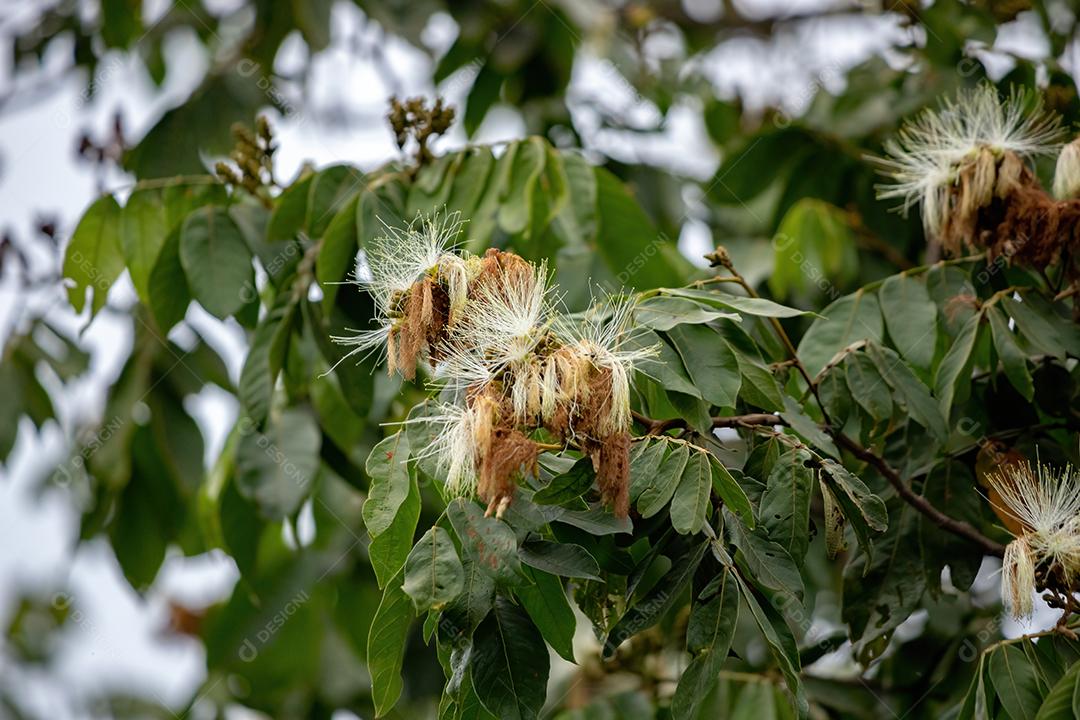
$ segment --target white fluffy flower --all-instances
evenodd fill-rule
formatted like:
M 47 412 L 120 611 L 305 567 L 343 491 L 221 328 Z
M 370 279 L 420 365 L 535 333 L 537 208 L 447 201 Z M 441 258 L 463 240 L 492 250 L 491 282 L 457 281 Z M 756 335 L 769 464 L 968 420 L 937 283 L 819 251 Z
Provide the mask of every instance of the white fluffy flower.
M 1050 466 L 1040 463 L 1023 462 L 1007 465 L 1003 472 L 991 472 L 986 479 L 1000 496 L 1005 506 L 1001 509 L 1012 515 L 1037 535 L 1049 535 L 1075 523 L 1080 512 L 1080 474 L 1068 467 L 1056 478 Z
M 937 235 L 946 222 L 949 210 L 948 188 L 957 181 L 961 167 L 978 159 L 981 150 L 987 149 L 996 158 L 1009 151 L 1022 158 L 1051 153 L 1060 145 L 1061 131 L 1058 117 L 1045 111 L 1037 98 L 1028 110 L 1028 94 L 1014 89 L 1007 98 L 1000 98 L 994 85 L 985 82 L 974 89 L 959 92 L 956 101 L 945 101 L 939 110 L 928 109 L 901 129 L 897 136 L 885 143 L 886 158 L 878 161 L 882 173 L 893 180 L 891 184 L 879 186 L 878 197 L 882 199 L 900 199 L 905 213 L 915 204 L 921 203 L 924 224 L 929 235 Z
M 624 431 L 631 423 L 630 394 L 630 378 L 635 365 L 657 353 L 657 347 L 628 348 L 627 343 L 632 337 L 631 330 L 634 299 L 610 297 L 602 306 L 595 306 L 576 321 L 572 318 L 564 318 L 557 324 L 556 332 L 574 355 L 588 361 L 594 368 L 611 372 L 609 413 L 599 419 L 598 429 L 603 436 Z M 575 394 L 572 389 L 567 389 L 570 396 Z
M 446 354 L 437 371 L 437 379 L 443 383 L 458 388 L 485 384 L 506 368 L 521 370 L 515 374 L 529 373 L 521 369 L 530 362 L 532 353 L 548 328 L 552 313 L 551 289 L 547 285 L 547 263 L 541 263 L 526 273 L 508 273 L 497 275 L 477 288 L 473 297 L 463 304 L 455 323 Z
M 450 252 L 451 242 L 456 236 L 461 223 L 458 212 L 443 216 L 437 214 L 429 219 L 419 216 L 404 228 L 398 229 L 384 224 L 386 234 L 375 239 L 364 252 L 367 267 L 366 272 L 358 273 L 357 282 L 372 295 L 381 314 L 385 317 L 395 314 L 395 303 L 415 282 L 444 263 L 449 264 L 461 263 L 460 258 Z
M 1031 613 L 1030 596 L 1035 589 L 1035 567 L 1044 561 L 1057 566 L 1065 581 L 1071 583 L 1080 573 L 1080 475 L 1067 466 L 1057 477 L 1049 466 L 1039 463 L 1032 465 L 1026 462 L 1009 466 L 1002 472 L 989 474 L 987 479 L 993 489 L 999 494 L 1004 505 L 1001 509 L 1014 517 L 1024 525 L 1025 531 L 1007 547 L 1003 565 L 1003 597 L 1016 616 L 1021 617 Z
M 475 413 L 468 407 L 458 404 L 445 403 L 437 406 L 434 413 L 406 420 L 404 424 L 423 424 L 431 426 L 435 430 L 433 440 L 427 448 L 413 450 L 414 459 L 435 458 L 438 470 L 445 478 L 445 487 L 450 496 L 470 496 L 474 494 L 477 486 L 477 437 L 478 428 Z
M 1004 555 L 1002 566 L 1002 596 L 1006 609 L 1013 617 L 1020 618 L 1030 617 L 1033 611 L 1033 595 L 1035 588 L 1035 557 L 1026 538 L 1020 538 L 1007 545 Z
M 452 279 L 451 289 L 460 287 L 459 277 L 464 271 L 464 261 L 451 251 L 451 243 L 456 236 L 462 223 L 457 212 L 441 216 L 437 213 L 429 219 L 419 215 L 404 228 L 394 228 L 384 223 L 385 234 L 374 239 L 369 246 L 361 251 L 361 262 L 353 282 L 371 294 L 376 306 L 375 328 L 364 330 L 350 330 L 348 335 L 330 337 L 335 342 L 352 348 L 337 364 L 360 353 L 383 352 L 387 346 L 396 317 L 400 314 L 399 304 L 414 283 L 436 269 L 441 275 Z

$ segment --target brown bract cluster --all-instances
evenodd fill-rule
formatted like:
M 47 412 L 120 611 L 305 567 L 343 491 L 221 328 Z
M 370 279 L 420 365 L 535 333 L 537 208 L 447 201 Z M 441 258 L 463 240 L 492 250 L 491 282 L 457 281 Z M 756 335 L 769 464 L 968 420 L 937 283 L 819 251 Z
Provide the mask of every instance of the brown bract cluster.
M 388 370 L 391 374 L 397 369 L 405 379 L 414 380 L 417 362 L 424 356 L 433 365 L 438 361 L 441 344 L 445 338 L 450 316 L 450 301 L 446 290 L 431 277 L 427 276 L 413 285 L 404 297 L 397 302 L 402 308 L 400 322 L 396 323 L 388 335 Z
M 433 369 L 445 352 L 451 326 L 462 309 L 462 305 L 471 299 L 475 301 L 483 287 L 499 288 L 506 286 L 500 280 L 519 282 L 531 281 L 532 268 L 518 255 L 491 248 L 470 268 L 466 269 L 465 261 L 449 266 L 437 267 L 392 301 L 395 322 L 388 335 L 388 371 L 391 375 L 397 370 L 406 380 L 414 380 L 417 363 L 426 360 Z
M 491 375 L 464 387 L 464 417 L 478 496 L 488 504 L 488 514 L 504 512 L 523 476 L 537 473 L 537 458 L 545 447 L 532 438 L 545 430 L 561 447 L 574 447 L 592 459 L 603 501 L 612 506 L 616 515 L 626 517 L 629 507 L 629 404 L 626 370 L 609 350 L 588 341 L 562 337 L 543 323 L 521 340 L 521 356 L 508 358 L 483 345 L 483 323 L 496 320 L 482 305 L 514 308 L 525 297 L 535 297 L 537 283 L 544 283 L 543 272 L 516 254 L 490 248 L 482 257 L 460 258 L 451 255 L 392 301 L 393 323 L 387 338 L 389 370 L 413 380 L 418 362 L 427 361 L 433 369 L 448 357 L 447 368 L 462 358 L 481 366 L 491 363 Z
M 563 442 L 574 440 L 581 451 L 591 458 L 603 501 L 612 506 L 617 517 L 626 517 L 629 509 L 629 454 L 631 437 L 625 427 L 613 427 L 608 420 L 614 411 L 613 404 L 617 401 L 610 369 L 595 366 L 586 357 L 576 356 L 565 346 L 557 348 L 549 357 L 561 385 L 569 390 L 564 402 L 558 402 L 550 413 L 542 418 L 545 428 Z
M 940 235 L 944 249 L 957 256 L 966 248 L 987 252 L 991 261 L 1000 258 L 1038 271 L 1062 261 L 1066 282 L 1072 283 L 1080 280 L 1080 267 L 1077 263 L 1080 247 L 1080 199 L 1055 200 L 1041 185 L 1033 172 L 1015 153 L 1008 151 L 998 154 L 987 148 L 980 148 L 975 158 L 960 169 L 958 181 L 950 187 L 950 204 L 951 210 Z

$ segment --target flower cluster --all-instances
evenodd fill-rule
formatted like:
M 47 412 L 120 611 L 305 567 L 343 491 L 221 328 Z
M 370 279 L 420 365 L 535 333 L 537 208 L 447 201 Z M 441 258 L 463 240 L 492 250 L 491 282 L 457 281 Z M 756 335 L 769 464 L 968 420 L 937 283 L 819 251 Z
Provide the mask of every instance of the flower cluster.
M 1040 269 L 1059 260 L 1063 253 L 1080 247 L 1080 200 L 1075 199 L 1080 186 L 1080 153 L 1070 146 L 1059 158 L 1055 190 L 1057 200 L 1044 190 L 1028 163 L 1034 157 L 1054 154 L 1060 147 L 1063 132 L 1058 117 L 1044 110 L 1039 100 L 1017 90 L 1004 98 L 987 82 L 934 110 L 928 110 L 908 124 L 885 145 L 886 157 L 877 161 L 881 172 L 893 182 L 879 187 L 879 199 L 899 199 L 904 212 L 919 203 L 927 236 L 939 240 L 946 251 L 958 255 L 964 247 L 988 251 L 992 259 L 999 256 Z
M 459 221 L 454 217 L 417 221 L 375 241 L 366 254 L 366 267 L 357 282 L 376 298 L 378 328 L 334 339 L 353 348 L 349 355 L 385 349 L 388 369 L 412 380 L 419 365 L 426 361 L 443 399 L 437 412 L 414 421 L 436 426 L 435 441 L 420 454 L 436 457 L 450 494 L 477 494 L 488 506 L 488 513 L 502 514 L 523 475 L 535 472 L 540 452 L 552 446 L 573 447 L 592 459 L 603 499 L 622 517 L 628 513 L 630 377 L 634 364 L 654 351 L 626 349 L 632 306 L 627 302 L 611 302 L 609 308 L 578 319 L 558 312 L 545 263 L 534 264 L 512 253 L 490 248 L 482 257 L 452 250 L 448 241 L 457 234 Z M 539 443 L 538 435 L 554 442 Z
M 1080 581 L 1080 474 L 1068 467 L 1058 476 L 1046 465 L 1039 463 L 1033 466 L 1027 461 L 1006 466 L 1004 470 L 990 474 L 987 479 L 1003 505 L 1000 510 L 1015 519 L 1018 530 L 1016 539 L 1007 546 L 1003 562 L 1002 595 L 1007 607 L 1015 617 L 1028 617 L 1033 610 L 1032 593 L 1039 589 L 1050 588 L 1067 593 L 1073 592 Z

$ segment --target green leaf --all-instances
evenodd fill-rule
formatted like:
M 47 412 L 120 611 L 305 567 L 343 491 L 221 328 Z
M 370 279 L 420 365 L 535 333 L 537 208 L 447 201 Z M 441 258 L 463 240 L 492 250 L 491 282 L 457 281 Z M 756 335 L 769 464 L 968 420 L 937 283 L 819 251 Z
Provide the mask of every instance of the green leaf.
M 434 610 L 441 610 L 445 605 L 458 597 L 464 590 L 464 570 L 450 535 L 443 529 L 437 526 L 429 529 L 413 548 L 406 561 L 403 589 L 412 599 L 418 613 Z
M 515 589 L 515 593 L 549 645 L 562 657 L 569 662 L 575 662 L 573 650 L 573 640 L 576 627 L 576 618 L 567 598 L 565 590 L 560 580 L 554 575 L 535 569 L 528 569 L 524 571 L 531 584 L 525 584 Z
M 527 230 L 527 235 L 532 241 L 522 247 L 522 252 L 528 259 L 538 259 L 552 255 L 559 245 L 553 241 L 554 236 L 548 234 L 549 225 L 560 212 L 569 204 L 570 182 L 565 165 L 562 160 L 563 154 L 545 142 L 544 146 L 546 157 L 544 170 L 533 189 L 533 208 L 530 226 Z
M 363 173 L 348 165 L 339 164 L 330 166 L 321 170 L 312 177 L 306 207 L 306 215 L 304 224 L 310 238 L 322 238 L 335 217 L 345 208 L 353 202 L 357 193 L 364 187 L 365 181 Z
M 715 585 L 719 588 L 709 597 L 696 598 L 692 604 L 687 630 L 687 648 L 694 656 L 680 678 L 672 702 L 672 717 L 677 718 L 698 718 L 702 704 L 716 684 L 722 665 L 726 658 L 733 638 L 739 615 L 739 590 L 731 569 L 723 568 L 719 577 L 713 580 L 709 587 Z
M 149 304 L 149 294 L 148 289 L 150 272 L 167 237 L 168 231 L 166 214 L 160 190 L 156 188 L 136 187 L 128 199 L 120 214 L 120 241 L 127 267 L 138 296 L 145 303 Z
M 74 281 L 67 289 L 68 298 L 75 311 L 81 313 L 86 301 L 86 288 L 92 288 L 91 318 L 104 306 L 109 289 L 124 269 L 124 258 L 120 247 L 121 227 L 121 207 L 110 194 L 99 198 L 89 207 L 80 220 L 65 251 L 63 267 L 63 276 Z
M 540 489 L 532 497 L 533 502 L 539 505 L 563 505 L 571 502 L 588 492 L 592 487 L 595 476 L 590 459 L 586 457 L 578 460 L 569 471 L 553 478 L 547 486 Z
M 742 487 L 735 479 L 724 465 L 712 453 L 708 454 L 712 472 L 712 488 L 720 497 L 726 507 L 737 515 L 747 527 L 754 528 L 756 524 L 751 503 Z
M 497 597 L 493 610 L 475 631 L 470 665 L 474 689 L 480 701 L 489 712 L 503 720 L 532 720 L 538 716 L 546 698 L 549 667 L 548 651 L 542 636 L 527 614 L 505 597 Z
M 628 610 L 608 632 L 603 648 L 603 659 L 610 659 L 622 643 L 637 634 L 653 626 L 678 600 L 684 588 L 688 585 L 710 544 L 708 540 L 691 545 L 683 552 L 672 558 L 673 564 L 664 576 L 660 578 L 650 591 L 633 605 Z
M 805 464 L 811 459 L 809 453 L 793 447 L 778 458 L 767 478 L 766 487 L 759 504 L 761 523 L 770 538 L 782 546 L 796 562 L 801 562 L 806 553 L 809 542 L 810 499 L 814 481 L 813 472 Z
M 1080 343 L 1072 323 L 1060 317 L 1054 308 L 1033 293 L 1027 293 L 1021 301 L 1010 297 L 1003 297 L 1000 304 L 1015 322 L 1020 332 L 1038 352 L 1064 360 L 1066 355 L 1073 357 L 1080 357 Z
M 420 168 L 408 191 L 405 208 L 405 217 L 414 218 L 419 214 L 429 216 L 441 211 L 444 204 L 456 181 L 455 176 L 463 156 L 460 152 L 440 156 Z
M 512 584 L 517 582 L 521 574 L 516 537 L 513 530 L 503 521 L 493 517 L 485 517 L 483 512 L 476 503 L 458 497 L 447 506 L 447 514 L 465 552 L 477 563 L 479 567 L 497 581 Z
M 101 19 L 101 38 L 109 48 L 128 48 L 134 40 L 137 44 L 143 34 L 140 13 L 132 11 L 132 6 L 125 0 L 103 0 L 100 5 Z M 80 99 L 80 106 L 88 100 L 85 96 Z
M 479 51 L 474 38 L 466 38 L 459 35 L 439 60 L 432 75 L 432 81 L 436 84 L 441 84 L 459 70 L 466 66 L 478 63 Z
M 597 228 L 597 181 L 592 167 L 579 151 L 558 151 L 566 175 L 569 196 L 568 201 L 552 222 L 552 230 L 564 246 L 573 245 L 590 246 L 595 237 Z
M 856 402 L 878 423 L 889 421 L 892 416 L 893 404 L 890 384 L 882 376 L 874 362 L 868 355 L 858 352 L 848 355 L 844 362 L 842 370 L 837 369 L 831 372 L 844 371 L 847 386 Z
M 786 297 L 791 289 L 801 293 L 817 289 L 835 292 L 835 285 L 846 285 L 858 274 L 858 258 L 853 235 L 842 211 L 834 206 L 816 198 L 807 197 L 797 201 L 785 213 L 772 244 L 774 252 L 773 272 L 769 275 L 769 287 L 775 297 Z
M 800 342 L 798 348 L 798 355 L 812 377 L 817 375 L 833 357 L 836 353 L 851 344 L 861 340 L 871 340 L 880 342 L 883 331 L 882 318 L 876 297 L 860 290 L 835 301 L 825 308 L 820 319 L 815 320 Z
M 546 156 L 545 149 L 546 142 L 541 138 L 533 136 L 518 143 L 509 177 L 509 182 L 497 215 L 499 227 L 509 235 L 518 235 L 526 232 L 531 222 L 533 209 L 533 191 L 538 178 L 544 170 Z
M 667 296 L 690 299 L 700 303 L 727 310 L 740 312 L 749 315 L 765 317 L 787 318 L 801 316 L 817 316 L 814 312 L 786 306 L 765 298 L 753 298 L 734 295 L 724 292 L 685 288 L 662 288 L 661 292 Z
M 1035 720 L 1072 720 L 1080 715 L 1080 662 L 1075 662 L 1050 690 L 1035 716 Z
M 471 638 L 475 629 L 488 614 L 493 606 L 495 595 L 495 583 L 489 574 L 467 555 L 462 560 L 465 580 L 463 592 L 444 609 L 440 619 L 438 630 L 441 640 L 457 645 Z
M 602 507 L 595 507 L 588 510 L 565 510 L 561 509 L 552 517 L 552 521 L 556 521 L 567 524 L 598 536 L 629 533 L 633 532 L 633 525 L 628 517 L 618 518 L 607 509 Z
M 237 486 L 242 495 L 253 501 L 267 519 L 277 520 L 294 514 L 311 491 L 319 463 L 321 435 L 317 422 L 305 407 L 293 407 L 270 419 L 264 434 L 247 423 L 237 449 Z
M 493 61 L 489 59 L 480 68 L 474 80 L 466 102 L 463 120 L 466 135 L 472 139 L 491 106 L 498 100 L 504 78 L 502 74 L 495 69 Z
M 224 156 L 233 148 L 234 140 L 229 129 L 236 122 L 250 123 L 257 110 L 269 104 L 268 92 L 280 98 L 279 90 L 271 84 L 271 79 L 265 74 L 270 68 L 262 69 L 257 62 L 250 72 L 238 72 L 239 64 L 209 72 L 199 87 L 181 104 L 165 112 L 135 146 L 126 152 L 123 158 L 124 168 L 139 178 L 161 178 L 170 176 L 205 172 L 204 158 L 208 156 Z M 263 64 L 273 64 L 271 58 Z
M 260 515 L 257 507 L 240 494 L 234 478 L 225 476 L 223 480 L 225 487 L 221 490 L 220 504 L 215 517 L 210 521 L 220 525 L 222 546 L 234 560 L 241 575 L 246 578 L 254 577 L 256 571 L 260 536 L 268 523 Z M 230 455 L 226 462 L 228 469 L 222 469 L 226 473 L 232 472 L 233 459 Z
M 958 714 L 958 720 L 984 720 L 990 717 L 989 708 L 989 702 L 986 691 L 987 682 L 986 655 L 980 654 L 976 671 Z
M 582 546 L 571 543 L 554 542 L 546 540 L 535 540 L 524 543 L 520 548 L 519 555 L 522 562 L 532 567 L 558 576 L 584 579 L 601 580 L 599 567 L 594 557 Z
M 892 388 L 912 419 L 927 429 L 941 442 L 947 440 L 949 432 L 939 405 L 933 398 L 927 388 L 895 352 L 871 342 L 867 347 L 867 351 L 881 374 Z
M 399 431 L 376 444 L 367 458 L 366 471 L 370 479 L 368 498 L 363 507 L 364 522 L 369 534 L 374 538 L 389 529 L 400 507 L 409 494 L 410 488 L 409 470 L 407 465 L 410 449 L 407 434 Z
M 415 468 L 409 466 L 409 487 L 408 494 L 397 510 L 390 525 L 377 536 L 372 536 L 368 548 L 368 556 L 380 588 L 385 588 L 388 581 L 404 567 L 412 544 L 421 509 L 421 500 Z
M 805 441 L 818 450 L 838 458 L 840 454 L 832 439 L 812 418 L 808 416 L 795 398 L 785 394 L 784 399 L 785 409 L 781 416 L 795 433 L 802 437 Z
M 125 576 L 134 588 L 141 591 L 153 582 L 164 559 L 168 544 L 174 540 L 184 517 L 184 502 L 175 472 L 171 471 L 163 447 L 155 436 L 152 426 L 145 425 L 136 428 L 132 442 L 132 474 L 120 495 L 114 518 L 109 527 L 110 540 Z M 160 422 L 161 418 L 155 416 L 154 420 Z
M 690 451 L 685 444 L 673 443 L 652 477 L 645 479 L 647 484 L 638 495 L 637 507 L 643 518 L 648 518 L 658 513 L 667 505 L 679 484 L 684 470 L 690 458 Z
M 879 496 L 873 494 L 861 480 L 849 472 L 840 464 L 828 459 L 822 459 L 820 480 L 828 487 L 832 498 L 838 505 L 844 516 L 851 525 L 866 556 L 871 556 L 871 530 L 884 531 L 888 525 L 888 514 L 884 503 Z
M 856 656 L 863 662 L 868 663 L 879 655 L 894 630 L 918 608 L 926 585 L 918 544 L 916 510 L 904 503 L 898 503 L 887 531 L 876 540 L 876 550 L 872 558 L 865 548 L 851 559 L 844 571 L 843 618 L 850 626 Z
M 673 528 L 680 534 L 695 534 L 701 531 L 706 519 L 712 485 L 712 469 L 708 455 L 703 452 L 693 452 L 688 459 L 677 487 L 671 500 L 670 513 Z
M 712 309 L 705 305 L 688 299 L 674 297 L 656 296 L 639 303 L 634 310 L 636 320 L 639 325 L 659 331 L 666 331 L 683 324 L 704 324 L 720 319 L 729 319 L 741 322 L 741 316 L 735 313 L 725 312 Z
M 711 328 L 699 325 L 679 325 L 667 333 L 682 358 L 684 366 L 702 398 L 718 407 L 731 407 L 735 406 L 741 384 L 741 373 L 734 353 L 722 337 Z
M 753 584 L 771 594 L 775 594 L 801 602 L 805 592 L 803 580 L 793 559 L 783 546 L 770 539 L 762 526 L 752 530 L 747 529 L 738 521 L 733 519 L 724 526 L 730 530 L 732 541 L 739 551 L 736 559 L 741 567 L 745 567 Z
M 1005 374 L 1009 381 L 1026 400 L 1031 401 L 1034 395 L 1034 387 L 1032 377 L 1027 365 L 1026 353 L 1021 350 L 1012 331 L 1008 328 L 1008 320 L 1002 310 L 996 306 L 990 308 L 988 312 L 992 334 L 993 343 L 1002 362 Z
M 170 233 L 151 271 L 149 283 L 150 307 L 159 328 L 165 333 L 184 318 L 191 299 L 190 291 L 180 257 L 180 229 L 176 228 Z
M 929 370 L 933 359 L 937 336 L 937 307 L 931 298 L 924 282 L 903 274 L 888 277 L 879 289 L 878 296 L 886 327 L 895 347 L 899 349 L 903 357 L 913 365 L 923 370 Z
M 337 283 L 343 282 L 354 267 L 358 250 L 358 236 L 357 217 L 360 195 L 356 194 L 348 200 L 331 220 L 322 237 L 322 245 L 316 260 L 316 277 L 322 289 L 324 312 L 330 313 L 334 305 L 340 287 Z
M 789 629 L 771 607 L 763 607 L 758 601 L 753 592 L 736 572 L 732 574 L 738 585 L 743 598 L 753 617 L 755 622 L 765 638 L 774 659 L 781 670 L 788 688 L 792 695 L 796 712 L 800 718 L 808 716 L 808 704 L 800 676 L 801 669 L 798 651 Z
M 1033 720 L 1038 713 L 1042 700 L 1035 671 L 1022 649 L 1013 644 L 1006 644 L 1000 646 L 990 654 L 988 666 L 989 676 L 992 682 L 998 698 L 1011 720 Z
M 207 206 L 191 213 L 183 223 L 180 238 L 179 256 L 193 296 L 212 314 L 221 319 L 236 313 L 251 298 L 244 295 L 245 288 L 254 293 L 255 286 L 250 253 L 240 232 L 224 207 Z
M 680 286 L 685 283 L 691 268 L 674 245 L 658 235 L 651 221 L 620 180 L 604 168 L 596 167 L 594 171 L 596 178 L 598 227 L 596 248 L 618 283 L 628 288 L 644 288 Z
M 497 215 L 505 192 L 509 185 L 511 172 L 519 143 L 511 143 L 494 163 L 486 184 L 472 211 L 466 231 L 465 249 L 480 255 L 490 244 L 492 236 L 497 226 Z
M 276 248 L 294 240 L 304 226 L 308 216 L 308 204 L 312 185 L 315 175 L 309 175 L 297 181 L 284 190 L 275 202 L 274 207 L 267 224 L 265 242 L 270 248 Z
M 658 334 L 650 330 L 634 332 L 625 345 L 629 351 L 654 347 L 657 354 L 653 357 L 644 359 L 637 368 L 639 372 L 655 380 L 667 390 L 686 394 L 701 399 L 701 394 L 695 385 L 690 381 L 678 352 L 670 345 L 662 340 Z
M 184 178 L 177 178 L 166 182 L 161 191 L 166 220 L 166 228 L 170 233 L 180 227 L 188 215 L 193 211 L 207 205 L 226 205 L 230 201 L 224 185 L 215 177 L 207 175 Z
M 496 161 L 489 147 L 475 146 L 461 151 L 462 160 L 450 189 L 450 194 L 446 202 L 447 213 L 459 212 L 463 218 L 471 218 L 485 190 L 486 185 Z
M 934 387 L 943 418 L 948 421 L 958 384 L 962 382 L 966 384 L 970 383 L 971 369 L 973 360 L 972 355 L 983 316 L 979 313 L 972 316 L 962 327 L 936 369 L 934 380 Z
M 257 426 L 261 426 L 267 417 L 277 377 L 283 363 L 295 315 L 296 306 L 290 294 L 283 293 L 276 299 L 274 304 L 256 326 L 249 351 L 241 372 L 238 390 L 239 399 L 244 412 Z
M 377 718 L 386 715 L 397 703 L 403 688 L 402 672 L 406 642 L 413 617 L 412 603 L 402 587 L 405 570 L 401 570 L 386 586 L 381 601 L 370 626 L 367 645 L 367 665 L 371 676 L 372 698 Z
M 736 358 L 742 380 L 739 392 L 741 398 L 746 402 L 767 411 L 780 411 L 784 409 L 783 396 L 779 386 L 770 369 L 757 357 L 743 353 L 728 340 L 727 344 Z
M 646 488 L 650 487 L 656 475 L 656 471 L 667 455 L 669 444 L 666 440 L 646 436 L 632 446 L 630 457 L 630 501 L 636 505 L 641 494 Z

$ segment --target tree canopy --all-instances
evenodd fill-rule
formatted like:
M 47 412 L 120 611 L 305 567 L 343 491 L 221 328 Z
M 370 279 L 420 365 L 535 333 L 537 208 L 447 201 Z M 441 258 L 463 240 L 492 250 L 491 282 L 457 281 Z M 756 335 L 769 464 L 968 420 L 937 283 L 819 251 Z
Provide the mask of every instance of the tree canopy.
M 237 704 L 275 718 L 326 717 L 347 709 L 362 717 L 518 718 L 913 717 L 1044 719 L 1080 716 L 1080 644 L 1076 639 L 1080 559 L 1078 436 L 1080 153 L 1069 143 L 1080 109 L 1067 57 L 1076 19 L 1067 3 L 899 3 L 883 14 L 843 6 L 797 15 L 749 13 L 726 1 L 708 18 L 684 3 L 356 3 L 380 36 L 361 51 L 377 59 L 386 34 L 422 49 L 433 12 L 452 17 L 458 34 L 432 61 L 435 89 L 463 76 L 472 84 L 459 108 L 438 97 L 390 99 L 383 121 L 402 152 L 375 168 L 343 161 L 279 177 L 275 129 L 294 108 L 273 62 L 286 38 L 298 34 L 314 57 L 331 43 L 331 2 L 242 2 L 223 13 L 178 0 L 151 21 L 137 3 L 103 0 L 94 15 L 62 1 L 13 43 L 17 60 L 29 62 L 66 35 L 74 66 L 94 72 L 116 52 L 138 56 L 160 82 L 166 38 L 194 33 L 212 60 L 198 88 L 136 141 L 99 157 L 131 173 L 133 185 L 100 195 L 85 211 L 58 258 L 69 308 L 87 325 L 105 312 L 123 318 L 135 340 L 94 424 L 72 433 L 71 455 L 46 482 L 67 492 L 80 513 L 79 542 L 106 537 L 130 585 L 141 593 L 153 584 L 171 547 L 186 555 L 224 551 L 240 572 L 228 598 L 207 608 L 174 607 L 174 628 L 205 643 L 207 679 L 181 716 L 219 716 Z M 802 107 L 758 107 L 711 84 L 706 70 L 718 51 L 744 41 L 779 42 L 810 27 L 838 33 L 883 22 L 897 31 L 891 47 L 843 71 L 839 89 L 813 82 Z M 0 451 L 7 456 L 19 434 L 54 421 L 53 398 L 86 373 L 87 352 L 45 315 L 26 318 L 4 346 Z M 648 141 L 684 110 L 695 114 L 721 160 L 711 177 L 698 179 L 598 142 L 594 126 Z M 585 123 L 566 92 L 584 55 L 612 69 L 605 78 L 655 110 L 656 124 L 640 127 L 595 101 Z M 205 436 L 189 400 L 211 385 L 236 400 L 222 452 L 204 467 Z M 451 147 L 440 138 L 458 126 L 471 138 L 495 105 L 515 107 L 530 133 L 512 141 Z M 187 319 L 196 304 L 248 340 L 238 375 Z M 28 598 L 6 630 L 20 663 L 46 662 L 26 640 L 28 617 L 51 614 L 47 600 Z M 995 37 L 1022 26 L 1046 41 L 1037 58 L 995 50 Z M 105 697 L 103 714 L 169 717 L 156 703 Z M 702 259 L 679 250 L 688 220 L 707 226 L 713 248 Z M 1031 614 L 1036 592 L 1050 622 L 1022 636 L 1006 620 Z M 135 301 L 118 307 L 109 291 L 130 282 Z

